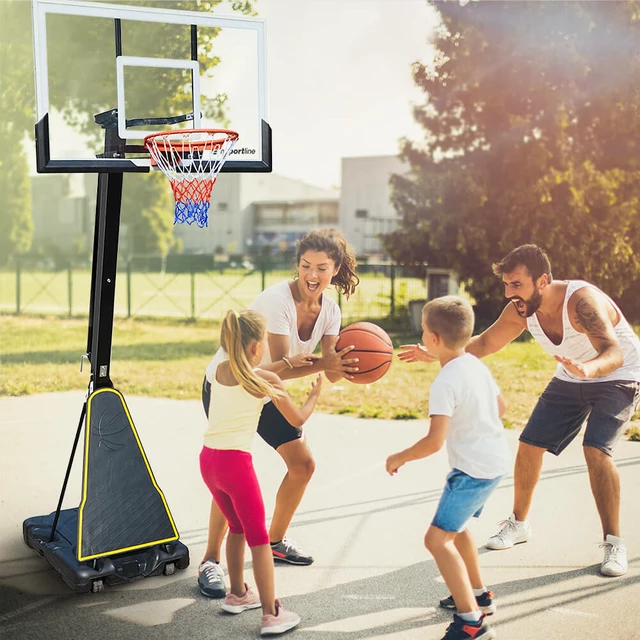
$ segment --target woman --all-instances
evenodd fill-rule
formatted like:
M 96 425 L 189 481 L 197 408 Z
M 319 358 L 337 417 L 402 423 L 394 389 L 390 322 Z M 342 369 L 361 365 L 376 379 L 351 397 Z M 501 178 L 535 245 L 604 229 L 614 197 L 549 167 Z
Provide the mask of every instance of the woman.
M 356 289 L 359 279 L 355 273 L 355 255 L 338 229 L 312 230 L 299 241 L 297 251 L 297 278 L 279 283 L 264 290 L 249 307 L 262 313 L 267 319 L 268 349 L 259 367 L 272 371 L 285 380 L 324 372 L 329 381 L 334 382 L 357 371 L 357 359 L 343 358 L 353 347 L 349 346 L 336 353 L 335 349 L 341 322 L 339 306 L 324 293 L 331 284 L 348 298 Z M 303 431 L 289 424 L 271 401 L 267 401 L 262 410 L 257 432 L 284 460 L 288 469 L 277 493 L 269 535 L 274 560 L 300 565 L 310 565 L 314 560 L 284 536 L 315 469 L 315 462 L 304 437 Z M 216 504 L 212 501 L 207 549 L 199 568 L 198 582 L 202 594 L 211 597 L 225 597 L 226 591 L 220 562 L 220 552 L 226 529 L 226 521 Z M 207 369 L 202 394 L 205 411 L 208 416 L 212 376 L 220 361 L 227 357 L 220 349 Z M 322 356 L 311 355 L 319 343 Z

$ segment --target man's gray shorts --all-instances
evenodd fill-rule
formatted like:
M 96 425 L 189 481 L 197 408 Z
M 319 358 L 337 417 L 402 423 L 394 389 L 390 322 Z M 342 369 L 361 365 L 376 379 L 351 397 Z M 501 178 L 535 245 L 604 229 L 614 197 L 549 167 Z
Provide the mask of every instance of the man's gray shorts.
M 628 425 L 640 400 L 640 381 L 567 382 L 554 377 L 546 387 L 520 437 L 521 442 L 543 448 L 558 456 L 578 434 L 583 424 L 587 421 L 583 445 L 597 448 L 611 457 L 616 443 Z

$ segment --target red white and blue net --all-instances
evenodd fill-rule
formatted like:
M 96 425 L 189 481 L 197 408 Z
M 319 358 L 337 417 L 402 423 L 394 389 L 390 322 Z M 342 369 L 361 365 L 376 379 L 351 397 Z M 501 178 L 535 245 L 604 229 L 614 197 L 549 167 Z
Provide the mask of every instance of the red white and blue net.
M 196 224 L 199 228 L 208 227 L 208 214 L 213 186 L 223 165 L 238 139 L 238 134 L 234 131 L 219 129 L 184 129 L 151 134 L 144 139 L 144 144 L 150 154 L 152 165 L 161 170 L 169 179 L 175 199 L 175 209 L 174 224 Z

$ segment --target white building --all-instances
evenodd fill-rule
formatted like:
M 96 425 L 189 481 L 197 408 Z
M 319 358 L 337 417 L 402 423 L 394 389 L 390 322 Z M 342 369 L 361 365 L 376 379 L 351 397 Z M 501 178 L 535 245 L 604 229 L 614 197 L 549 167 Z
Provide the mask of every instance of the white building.
M 410 167 L 396 156 L 369 156 L 342 158 L 342 180 L 340 198 L 340 227 L 359 255 L 376 255 L 380 256 L 383 252 L 379 234 L 389 233 L 399 226 L 401 219 L 399 215 L 393 208 L 390 200 L 391 192 L 389 181 L 392 174 L 406 174 Z

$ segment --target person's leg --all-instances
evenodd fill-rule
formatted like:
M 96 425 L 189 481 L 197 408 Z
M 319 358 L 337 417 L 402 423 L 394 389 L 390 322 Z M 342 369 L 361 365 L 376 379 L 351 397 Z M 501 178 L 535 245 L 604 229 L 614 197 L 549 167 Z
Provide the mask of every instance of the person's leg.
M 246 591 L 244 576 L 244 553 L 246 541 L 244 534 L 239 534 L 229 533 L 226 546 L 226 555 L 227 567 L 230 583 L 230 592 L 236 596 L 241 597 Z
M 203 561 L 211 559 L 218 563 L 220 562 L 221 549 L 224 538 L 228 528 L 227 520 L 218 507 L 214 499 L 211 503 L 208 531 L 207 546 L 203 557 Z
M 454 540 L 457 534 L 455 532 L 445 531 L 431 524 L 427 531 L 424 541 L 426 547 L 433 557 L 457 607 L 459 613 L 466 614 L 479 611 L 464 561 L 457 549 Z
M 516 458 L 514 473 L 514 501 L 513 512 L 517 521 L 526 521 L 531 507 L 534 492 L 540 477 L 544 453 L 547 451 L 544 447 L 533 446 L 520 441 Z
M 584 445 L 583 450 L 588 469 L 591 488 L 602 525 L 603 538 L 610 534 L 616 537 L 620 537 L 620 483 L 618 471 L 612 458 L 598 449 Z
M 274 566 L 270 543 L 256 546 L 250 548 L 252 556 L 253 571 L 257 589 L 259 594 L 263 615 L 276 615 L 275 599 Z
M 284 444 L 277 448 L 277 452 L 283 459 L 287 467 L 287 472 L 282 481 L 276 496 L 276 503 L 269 531 L 269 538 L 272 543 L 281 541 L 285 535 L 297 508 L 301 501 L 307 486 L 315 470 L 315 462 L 305 440 L 299 439 Z
M 476 545 L 468 529 L 465 529 L 454 536 L 454 544 L 464 563 L 472 589 L 480 589 L 484 587 L 484 583 L 480 574 L 479 559 Z

